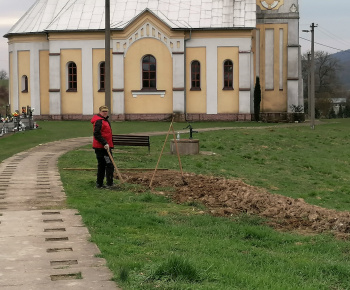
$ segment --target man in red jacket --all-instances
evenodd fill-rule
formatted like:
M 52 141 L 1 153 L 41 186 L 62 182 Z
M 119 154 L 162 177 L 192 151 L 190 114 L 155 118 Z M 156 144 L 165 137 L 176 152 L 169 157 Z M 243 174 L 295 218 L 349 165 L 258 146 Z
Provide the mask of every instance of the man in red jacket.
M 114 168 L 113 164 L 110 159 L 107 150 L 109 150 L 112 154 L 111 149 L 113 149 L 112 132 L 111 125 L 108 119 L 109 118 L 108 113 L 109 111 L 107 106 L 100 106 L 98 114 L 93 116 L 91 122 L 93 125 L 93 145 L 98 163 L 96 186 L 98 188 L 104 188 L 103 182 L 106 175 L 106 181 L 107 187 L 113 186 L 113 176 Z

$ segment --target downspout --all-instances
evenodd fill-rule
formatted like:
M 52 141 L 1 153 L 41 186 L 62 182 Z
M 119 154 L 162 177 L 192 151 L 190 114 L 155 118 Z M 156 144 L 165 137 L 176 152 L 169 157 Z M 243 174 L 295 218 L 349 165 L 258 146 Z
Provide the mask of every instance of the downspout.
M 186 39 L 185 37 L 184 42 L 184 113 L 185 121 L 187 121 L 187 117 L 186 100 L 186 94 L 187 90 L 186 85 L 186 76 L 187 78 L 186 71 L 187 71 L 186 64 L 186 41 L 191 40 L 192 32 L 191 28 L 190 30 L 190 34 L 189 38 Z

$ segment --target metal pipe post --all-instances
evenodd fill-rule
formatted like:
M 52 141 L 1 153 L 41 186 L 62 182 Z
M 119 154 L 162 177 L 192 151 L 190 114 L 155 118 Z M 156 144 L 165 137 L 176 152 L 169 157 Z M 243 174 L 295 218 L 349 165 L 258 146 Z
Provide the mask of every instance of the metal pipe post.
M 111 88 L 110 57 L 110 0 L 105 0 L 105 104 L 109 109 L 112 114 L 113 112 L 111 108 Z
M 314 30 L 315 26 L 313 22 L 311 25 L 311 71 L 310 69 L 311 79 L 310 83 L 311 91 L 311 129 L 315 129 L 315 70 L 314 51 Z

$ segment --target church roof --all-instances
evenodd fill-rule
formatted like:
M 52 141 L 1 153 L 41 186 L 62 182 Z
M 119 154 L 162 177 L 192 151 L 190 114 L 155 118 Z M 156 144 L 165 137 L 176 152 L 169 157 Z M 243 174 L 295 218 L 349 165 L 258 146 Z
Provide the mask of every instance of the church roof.
M 212 28 L 248 28 L 255 27 L 256 21 L 256 0 L 110 0 L 110 9 L 111 29 L 123 29 L 137 17 L 145 11 L 149 11 L 173 29 L 180 28 L 205 29 Z M 36 33 L 47 31 L 52 31 L 103 30 L 105 26 L 105 1 L 101 0 L 37 0 L 34 4 L 16 24 L 9 31 L 6 36 L 13 34 Z

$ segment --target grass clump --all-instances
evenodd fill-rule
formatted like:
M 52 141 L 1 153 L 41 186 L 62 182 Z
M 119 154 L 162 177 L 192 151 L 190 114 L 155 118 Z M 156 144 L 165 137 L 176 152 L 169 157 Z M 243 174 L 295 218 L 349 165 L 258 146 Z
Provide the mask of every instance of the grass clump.
M 183 257 L 175 255 L 169 257 L 156 268 L 149 278 L 149 280 L 178 281 L 180 280 L 190 282 L 197 282 L 201 280 L 199 272 L 195 266 L 193 266 L 191 262 Z

